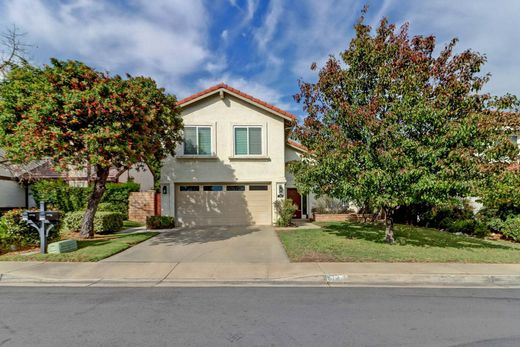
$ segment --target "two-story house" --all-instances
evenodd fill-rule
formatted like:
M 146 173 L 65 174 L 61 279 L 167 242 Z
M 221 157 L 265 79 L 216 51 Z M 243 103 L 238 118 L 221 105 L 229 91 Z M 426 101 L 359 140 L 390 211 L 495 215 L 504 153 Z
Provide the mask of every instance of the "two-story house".
M 297 160 L 304 149 L 301 145 L 288 139 L 289 133 L 297 119 L 294 115 L 224 84 L 220 84 L 179 101 L 184 123 L 184 140 L 181 146 L 177 148 L 176 155 L 165 160 L 161 173 L 161 205 L 162 215 L 175 216 L 180 226 L 273 224 L 277 218 L 273 205 L 276 199 L 291 198 L 299 208 L 294 218 L 306 218 L 311 212 L 311 202 L 308 196 L 299 194 L 294 185 L 294 181 L 285 164 L 292 160 Z

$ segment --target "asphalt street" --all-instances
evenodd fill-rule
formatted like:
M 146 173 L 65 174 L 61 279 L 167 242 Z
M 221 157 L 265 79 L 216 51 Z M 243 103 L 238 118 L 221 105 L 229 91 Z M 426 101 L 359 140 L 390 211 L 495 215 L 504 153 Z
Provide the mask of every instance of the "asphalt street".
M 520 289 L 467 289 L 365 288 L 224 288 L 69 288 L 47 287 L 0 287 L 0 346 L 277 346 L 520 346 Z

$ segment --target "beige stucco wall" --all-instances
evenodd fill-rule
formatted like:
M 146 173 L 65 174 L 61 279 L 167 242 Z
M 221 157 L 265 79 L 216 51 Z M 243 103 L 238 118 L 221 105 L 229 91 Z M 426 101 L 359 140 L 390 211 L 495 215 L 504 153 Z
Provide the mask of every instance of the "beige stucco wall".
M 20 208 L 25 206 L 25 188 L 14 181 L 4 180 L 0 180 L 0 208 L 14 208 L 16 207 Z
M 290 146 L 286 144 L 285 147 L 285 162 L 287 163 L 291 161 L 300 160 L 301 152 Z M 286 164 L 285 172 L 285 176 L 287 180 L 287 187 L 295 187 L 294 176 L 288 169 Z
M 168 185 L 168 197 L 162 196 L 162 214 L 167 215 L 174 215 L 174 183 L 203 182 L 263 182 L 272 184 L 272 200 L 276 200 L 276 183 L 285 183 L 285 143 L 284 120 L 266 111 L 226 93 L 223 101 L 217 94 L 185 107 L 182 113 L 185 126 L 196 125 L 211 126 L 214 157 L 204 159 L 182 158 L 182 148 L 177 149 L 178 155 L 174 157 L 169 157 L 165 160 L 161 173 L 161 185 Z M 249 158 L 240 159 L 233 157 L 233 126 L 240 125 L 254 125 L 263 127 L 264 157 L 255 159 Z
M 140 183 L 140 192 L 145 192 L 154 189 L 154 178 L 152 173 L 147 166 L 139 168 L 138 165 L 134 165 L 131 169 L 126 171 L 119 176 L 118 182 L 123 183 L 128 182 L 129 177 L 132 178 L 135 183 Z

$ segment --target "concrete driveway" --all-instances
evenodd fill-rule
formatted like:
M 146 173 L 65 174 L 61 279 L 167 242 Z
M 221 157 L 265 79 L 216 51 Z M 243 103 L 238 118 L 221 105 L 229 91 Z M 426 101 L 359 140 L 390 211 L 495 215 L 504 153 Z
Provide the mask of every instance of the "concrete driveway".
M 222 226 L 217 227 L 183 228 L 162 232 L 157 236 L 150 239 L 129 249 L 104 260 L 104 262 L 158 262 L 177 263 L 186 262 L 209 263 L 289 263 L 286 253 L 272 226 Z

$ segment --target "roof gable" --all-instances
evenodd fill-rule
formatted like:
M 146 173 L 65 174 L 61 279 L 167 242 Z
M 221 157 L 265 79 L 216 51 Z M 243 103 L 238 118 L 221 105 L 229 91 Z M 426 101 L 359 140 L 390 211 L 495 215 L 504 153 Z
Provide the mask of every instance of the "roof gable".
M 308 148 L 303 145 L 293 140 L 289 139 L 287 141 L 287 145 L 292 148 L 297 150 L 301 152 L 308 152 Z
M 231 87 L 226 84 L 221 83 L 187 97 L 177 102 L 180 107 L 183 107 L 218 93 L 224 92 L 234 96 L 269 112 L 274 115 L 282 118 L 293 123 L 297 121 L 297 117 L 294 115 L 277 107 L 243 92 L 237 89 Z

